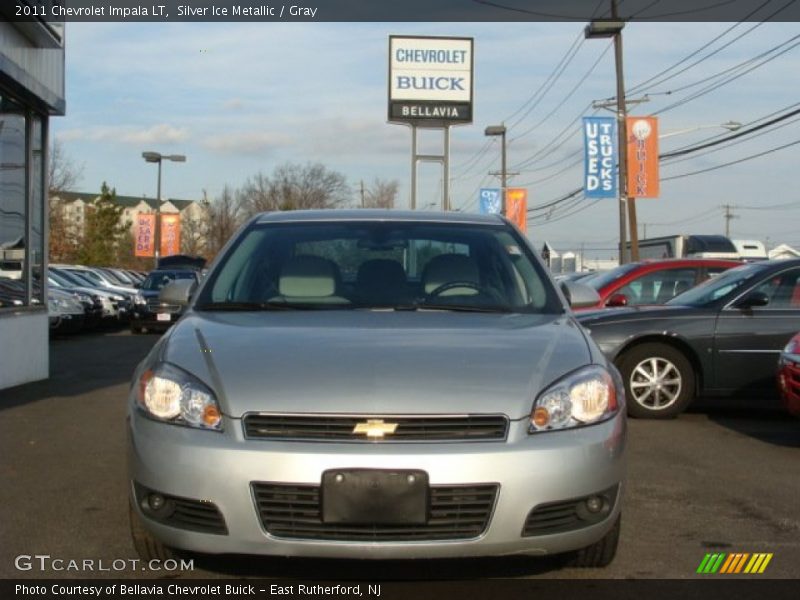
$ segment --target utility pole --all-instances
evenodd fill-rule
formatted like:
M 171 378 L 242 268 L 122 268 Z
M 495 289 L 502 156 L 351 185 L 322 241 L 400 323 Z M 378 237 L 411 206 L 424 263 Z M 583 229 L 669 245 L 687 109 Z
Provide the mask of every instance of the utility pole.
M 363 178 L 360 182 L 360 187 L 361 207 L 364 209 L 366 205 L 365 200 L 365 194 L 364 185 Z
M 726 204 L 720 207 L 724 209 L 725 229 L 725 236 L 730 238 L 730 222 L 731 220 L 739 218 L 739 216 L 733 213 L 733 209 L 736 208 L 734 205 Z
M 615 56 L 616 84 L 616 109 L 618 125 L 619 227 L 620 231 L 619 258 L 620 265 L 626 263 L 627 238 L 626 227 L 626 206 L 628 206 L 631 228 L 631 254 L 638 259 L 638 238 L 636 227 L 635 207 L 627 203 L 627 140 L 626 121 L 627 115 L 624 83 L 622 33 L 624 22 L 618 18 L 618 0 L 611 0 L 611 20 L 592 20 L 585 30 L 585 38 L 602 38 L 613 37 Z

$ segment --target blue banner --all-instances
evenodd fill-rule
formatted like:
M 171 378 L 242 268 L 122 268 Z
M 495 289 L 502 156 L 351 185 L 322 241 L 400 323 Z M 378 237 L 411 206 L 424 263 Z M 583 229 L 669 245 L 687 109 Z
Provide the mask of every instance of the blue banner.
M 501 211 L 502 199 L 501 188 L 480 188 L 480 214 L 499 214 Z
M 615 117 L 583 117 L 585 157 L 584 193 L 587 198 L 616 198 L 618 194 L 617 190 L 618 176 L 618 146 L 617 123 Z

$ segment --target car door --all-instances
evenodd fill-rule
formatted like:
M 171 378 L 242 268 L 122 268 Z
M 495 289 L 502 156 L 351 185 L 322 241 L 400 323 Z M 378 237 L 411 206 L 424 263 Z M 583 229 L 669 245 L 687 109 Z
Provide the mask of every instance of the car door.
M 714 369 L 715 379 L 712 386 L 719 391 L 730 392 L 768 391 L 772 393 L 775 389 L 774 379 L 778 358 L 782 349 L 800 328 L 800 268 L 790 268 L 765 277 L 719 312 L 716 325 L 714 348 Z M 767 305 L 748 308 L 735 308 L 736 302 L 754 292 L 764 292 L 770 300 Z

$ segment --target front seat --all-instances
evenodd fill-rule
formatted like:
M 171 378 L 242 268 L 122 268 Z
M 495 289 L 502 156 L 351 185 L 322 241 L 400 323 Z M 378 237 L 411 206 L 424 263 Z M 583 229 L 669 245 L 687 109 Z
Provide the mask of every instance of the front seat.
M 458 282 L 474 283 L 477 287 L 480 283 L 478 266 L 474 259 L 465 255 L 457 254 L 442 254 L 434 257 L 428 262 L 423 271 L 421 278 L 424 293 L 429 294 L 446 284 Z M 456 286 L 441 293 L 440 296 L 468 295 L 478 295 L 480 292 L 474 288 L 465 286 L 461 287 Z
M 301 255 L 289 259 L 283 266 L 280 273 L 278 285 L 279 295 L 269 299 L 274 302 L 280 302 L 342 304 L 348 303 L 347 299 L 337 295 L 338 266 L 331 261 L 321 257 L 310 255 Z

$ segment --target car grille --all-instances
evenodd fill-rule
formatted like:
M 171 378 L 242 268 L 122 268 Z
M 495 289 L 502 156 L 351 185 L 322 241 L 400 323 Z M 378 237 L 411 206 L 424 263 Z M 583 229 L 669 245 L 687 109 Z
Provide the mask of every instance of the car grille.
M 529 513 L 523 528 L 522 536 L 534 536 L 561 533 L 580 529 L 597 523 L 605 519 L 613 509 L 618 487 L 614 487 L 594 495 L 603 498 L 603 507 L 598 513 L 589 513 L 585 508 L 585 503 L 589 496 L 564 501 L 542 504 L 536 507 Z
M 420 525 L 385 525 L 324 523 L 321 519 L 320 488 L 316 485 L 282 484 L 254 482 L 252 486 L 257 510 L 263 527 L 270 534 L 277 537 L 299 539 L 379 542 L 404 541 L 424 541 L 469 539 L 479 537 L 487 528 L 497 496 L 498 484 L 431 486 L 428 523 Z
M 147 299 L 147 307 L 150 312 L 172 313 L 176 313 L 180 311 L 180 305 L 162 304 L 158 298 Z
M 267 440 L 376 442 L 467 441 L 502 441 L 507 437 L 508 419 L 503 415 L 410 416 L 337 416 L 315 415 L 251 414 L 244 417 L 244 432 L 247 439 Z M 379 419 L 389 424 L 397 424 L 396 430 L 381 437 L 370 437 L 364 433 L 354 433 L 355 426 Z

